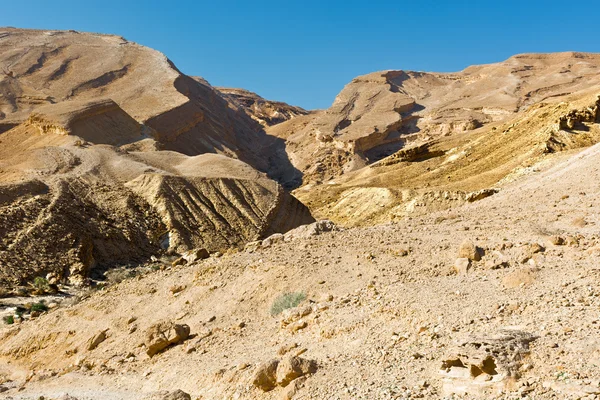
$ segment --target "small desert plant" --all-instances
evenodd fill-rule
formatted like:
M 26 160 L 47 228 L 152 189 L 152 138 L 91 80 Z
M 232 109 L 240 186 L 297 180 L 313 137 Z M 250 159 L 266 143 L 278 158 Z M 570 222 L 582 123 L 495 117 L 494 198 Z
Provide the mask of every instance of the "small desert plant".
M 132 278 L 137 276 L 138 272 L 136 269 L 127 265 L 125 266 L 119 267 L 108 270 L 104 275 L 109 284 L 116 284 L 121 282 L 127 279 Z
M 34 280 L 32 285 L 36 291 L 41 292 L 47 292 L 49 289 L 49 283 L 47 279 L 43 277 L 37 276 Z
M 299 305 L 306 297 L 305 293 L 299 292 L 289 292 L 281 295 L 276 298 L 271 307 L 270 313 L 274 316 L 279 314 L 283 311 L 287 309 L 293 308 Z
M 33 303 L 30 310 L 31 312 L 35 311 L 40 312 L 44 312 L 48 310 L 48 308 L 44 303 L 40 302 L 41 303 Z
M 10 315 L 8 316 L 4 316 L 3 319 L 4 323 L 8 325 L 10 325 L 14 324 L 15 320 L 14 321 L 14 316 Z

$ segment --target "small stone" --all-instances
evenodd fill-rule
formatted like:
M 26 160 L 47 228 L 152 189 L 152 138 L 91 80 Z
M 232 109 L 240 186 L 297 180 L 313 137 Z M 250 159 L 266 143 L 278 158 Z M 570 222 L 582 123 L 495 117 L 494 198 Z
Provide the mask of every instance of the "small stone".
M 173 344 L 177 344 L 183 342 L 189 337 L 190 329 L 188 325 L 175 324 L 171 322 L 162 322 L 152 326 L 147 330 L 145 343 L 146 347 L 146 353 L 151 357 Z
M 264 363 L 259 366 L 256 371 L 252 382 L 254 386 L 266 392 L 273 390 L 277 384 L 277 372 L 279 361 L 277 360 L 271 360 Z
M 106 332 L 108 331 L 107 329 L 97 333 L 88 340 L 87 347 L 87 351 L 91 351 L 95 349 L 103 342 L 107 339 Z
M 290 344 L 281 346 L 278 351 L 279 356 L 280 355 L 284 355 L 294 349 L 298 347 L 298 344 L 296 343 L 292 343 Z
M 288 356 L 289 357 L 284 357 L 278 365 L 276 372 L 277 383 L 282 386 L 287 386 L 290 382 L 299 377 L 316 372 L 317 368 L 317 365 L 315 361 L 306 359 L 300 357 Z
M 548 240 L 551 244 L 556 246 L 560 246 L 565 244 L 565 242 L 564 238 L 558 235 L 553 235 L 549 237 Z
M 186 289 L 186 286 L 184 285 L 174 285 L 169 288 L 169 291 L 174 295 L 179 293 Z
M 292 333 L 296 332 L 307 327 L 307 322 L 303 320 L 300 320 L 289 325 L 288 328 Z
M 187 260 L 183 257 L 180 257 L 171 263 L 172 267 L 180 266 L 183 265 L 187 264 Z
M 472 261 L 477 261 L 481 260 L 480 250 L 471 240 L 465 239 L 461 244 L 459 248 L 458 254 L 458 258 L 466 258 Z
M 453 267 L 456 274 L 462 275 L 466 274 L 470 266 L 471 261 L 467 258 L 460 258 L 456 259 L 454 264 Z

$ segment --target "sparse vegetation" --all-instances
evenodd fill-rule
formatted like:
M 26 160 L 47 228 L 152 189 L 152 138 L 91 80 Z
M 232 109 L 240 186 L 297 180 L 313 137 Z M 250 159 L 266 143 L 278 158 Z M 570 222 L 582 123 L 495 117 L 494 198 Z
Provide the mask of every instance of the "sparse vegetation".
M 276 298 L 271 307 L 270 313 L 274 316 L 279 314 L 287 309 L 293 308 L 299 305 L 302 301 L 306 299 L 306 295 L 301 292 L 289 292 L 281 295 Z
M 108 283 L 111 284 L 116 284 L 121 282 L 127 279 L 132 278 L 137 276 L 139 272 L 136 268 L 131 266 L 127 265 L 126 266 L 115 268 L 109 270 L 104 274 Z
M 31 306 L 30 310 L 31 312 L 35 311 L 40 312 L 44 312 L 48 310 L 48 307 L 42 302 L 38 303 L 33 303 Z
M 49 289 L 49 283 L 47 279 L 39 276 L 34 279 L 32 286 L 36 289 L 36 291 L 44 293 L 48 291 Z
M 10 315 L 8 316 L 4 316 L 3 319 L 4 323 L 8 325 L 10 325 L 14 324 L 15 320 L 14 321 L 14 316 Z

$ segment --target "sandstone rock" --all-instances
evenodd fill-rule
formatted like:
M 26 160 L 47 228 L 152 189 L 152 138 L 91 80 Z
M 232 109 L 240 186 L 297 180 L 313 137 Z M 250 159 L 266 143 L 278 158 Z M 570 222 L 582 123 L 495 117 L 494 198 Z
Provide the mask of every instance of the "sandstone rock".
M 271 360 L 258 366 L 253 378 L 252 382 L 254 386 L 266 392 L 272 390 L 276 387 L 277 383 L 277 372 L 279 361 L 277 360 Z
M 317 365 L 315 361 L 293 356 L 287 356 L 280 361 L 277 368 L 276 375 L 278 384 L 285 387 L 292 381 L 297 378 L 305 375 L 315 373 L 317 369 Z
M 108 331 L 107 329 L 97 333 L 88 340 L 87 346 L 86 346 L 88 351 L 91 351 L 98 347 L 99 345 L 107 339 L 106 331 L 107 332 Z
M 521 364 L 529 355 L 529 344 L 538 338 L 530 333 L 517 330 L 503 329 L 492 335 L 473 336 L 463 341 L 453 351 L 452 356 L 446 358 L 442 361 L 440 373 L 444 377 L 443 388 L 446 393 L 469 393 L 478 394 L 482 390 L 488 390 L 501 391 L 509 380 L 518 378 Z
M 459 248 L 458 254 L 458 258 L 466 258 L 473 261 L 477 261 L 481 260 L 480 250 L 471 240 L 465 239 L 461 244 Z
M 469 259 L 467 258 L 457 258 L 453 266 L 455 272 L 458 274 L 463 275 L 461 274 L 466 274 L 469 268 L 471 263 Z
M 188 325 L 182 325 L 169 322 L 162 322 L 152 326 L 147 330 L 145 343 L 146 347 L 146 353 L 151 357 L 173 344 L 178 344 L 184 341 L 189 337 L 190 329 Z

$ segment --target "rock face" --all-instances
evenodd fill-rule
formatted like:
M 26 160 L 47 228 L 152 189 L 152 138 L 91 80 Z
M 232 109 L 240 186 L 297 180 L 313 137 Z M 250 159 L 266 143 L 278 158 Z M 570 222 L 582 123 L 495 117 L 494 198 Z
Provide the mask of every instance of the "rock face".
M 303 185 L 293 193 L 309 207 L 318 219 L 328 219 L 345 226 L 383 223 L 481 200 L 497 193 L 505 183 L 524 173 L 524 165 L 531 165 L 560 151 L 588 146 L 600 141 L 600 128 L 598 122 L 598 94 L 600 90 L 600 57 L 597 53 L 520 54 L 500 63 L 470 67 L 460 72 L 447 74 L 401 71 L 383 71 L 356 78 L 344 88 L 330 108 L 293 119 L 269 128 L 268 133 L 286 139 L 286 150 L 296 168 L 302 172 Z
M 299 107 L 294 106 L 281 102 L 267 100 L 263 98 L 255 93 L 242 89 L 225 88 L 219 87 L 218 89 L 229 101 L 243 109 L 251 117 L 265 127 L 278 124 L 302 115 L 307 115 L 309 112 Z

